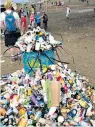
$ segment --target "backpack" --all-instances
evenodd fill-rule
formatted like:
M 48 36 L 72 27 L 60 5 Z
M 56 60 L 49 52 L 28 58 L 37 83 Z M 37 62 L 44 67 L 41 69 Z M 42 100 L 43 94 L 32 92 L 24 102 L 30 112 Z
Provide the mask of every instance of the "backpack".
M 5 12 L 6 17 L 5 18 L 6 30 L 10 32 L 12 31 L 16 31 L 16 24 L 15 19 L 13 15 L 13 11 L 9 14 Z

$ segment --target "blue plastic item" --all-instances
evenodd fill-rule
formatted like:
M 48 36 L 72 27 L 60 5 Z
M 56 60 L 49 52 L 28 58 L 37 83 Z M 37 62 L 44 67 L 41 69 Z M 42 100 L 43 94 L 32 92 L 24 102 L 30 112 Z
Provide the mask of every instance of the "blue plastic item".
M 42 67 L 43 70 L 44 67 L 48 67 L 50 65 L 55 64 L 55 61 L 52 59 L 55 59 L 54 52 L 54 50 L 48 50 L 38 53 L 37 51 L 31 52 L 27 53 L 29 52 L 24 52 L 22 56 L 22 60 L 24 67 L 25 72 L 28 73 L 29 73 L 30 76 L 34 75 L 33 74 L 37 69 Z

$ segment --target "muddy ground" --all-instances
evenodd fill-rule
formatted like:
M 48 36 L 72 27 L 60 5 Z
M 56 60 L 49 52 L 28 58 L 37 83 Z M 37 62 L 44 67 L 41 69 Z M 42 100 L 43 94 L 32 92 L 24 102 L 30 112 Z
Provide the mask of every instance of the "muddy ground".
M 51 6 L 49 3 L 48 11 L 48 15 L 49 19 L 48 24 L 48 31 L 52 33 L 57 40 L 62 40 L 58 34 L 61 34 L 63 38 L 63 46 L 66 51 L 68 50 L 72 55 L 74 58 L 74 63 L 73 63 L 71 55 L 69 55 L 64 51 L 62 51 L 62 53 L 59 52 L 62 62 L 63 61 L 71 63 L 67 66 L 73 70 L 76 70 L 89 79 L 92 84 L 95 84 L 95 12 L 92 10 L 89 11 L 89 9 L 93 9 L 95 6 L 95 1 L 93 0 L 92 0 L 93 2 L 89 5 L 87 7 L 86 3 L 76 2 L 75 3 L 74 0 L 70 2 L 69 5 L 70 6 L 72 11 L 71 10 L 70 18 L 68 21 L 66 18 L 66 11 L 65 7 L 49 7 Z M 5 74 L 13 72 L 19 69 L 22 69 L 23 67 L 22 63 L 18 61 L 14 63 L 11 63 L 10 58 L 4 57 L 0 58 L 6 62 L 2 63 L 1 64 L 1 74 Z M 1 54 L 3 53 L 6 48 L 3 41 L 1 41 Z M 86 12 L 84 12 L 84 9 L 86 9 Z M 80 11 L 81 9 L 81 13 Z

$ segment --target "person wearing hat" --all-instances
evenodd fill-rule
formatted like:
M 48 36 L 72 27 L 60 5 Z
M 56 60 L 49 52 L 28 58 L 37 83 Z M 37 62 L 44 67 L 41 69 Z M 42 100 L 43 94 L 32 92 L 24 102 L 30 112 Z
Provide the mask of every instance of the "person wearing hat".
M 40 12 L 37 12 L 36 17 L 35 15 L 35 19 L 37 26 L 41 26 L 41 21 Z
M 11 0 L 5 0 L 4 3 L 4 8 L 5 6 L 6 10 L 0 14 L 0 27 L 4 30 L 5 38 L 4 37 L 5 41 L 5 46 L 10 47 L 10 46 L 14 46 L 18 38 L 21 36 L 20 33 L 19 28 L 20 30 L 20 22 L 18 14 L 14 11 L 11 10 L 12 6 L 12 4 Z M 10 52 L 12 61 L 14 62 L 16 59 L 14 56 L 14 51 L 15 53 L 14 48 L 10 48 Z M 19 54 L 19 49 L 18 52 Z

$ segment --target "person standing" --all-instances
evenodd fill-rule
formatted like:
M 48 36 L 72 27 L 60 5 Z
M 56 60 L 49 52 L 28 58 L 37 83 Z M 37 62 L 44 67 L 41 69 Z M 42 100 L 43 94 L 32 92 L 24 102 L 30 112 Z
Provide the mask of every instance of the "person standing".
M 19 9 L 18 12 L 20 19 L 21 17 L 21 9 Z
M 19 11 L 19 16 L 21 19 L 21 15 L 22 16 L 24 11 L 22 7 Z
M 24 13 L 21 17 L 21 35 L 25 34 L 26 29 L 27 25 L 27 21 L 26 16 Z
M 35 10 L 33 5 L 31 5 L 31 13 L 35 13 Z
M 66 6 L 66 18 L 69 19 L 69 17 L 71 10 L 69 6 Z
M 61 5 L 64 6 L 64 1 L 63 2 L 62 0 Z
M 48 16 L 47 15 L 44 11 L 43 20 L 44 29 L 47 30 L 47 28 Z
M 28 18 L 29 12 L 28 7 L 25 8 L 25 10 Z
M 61 1 L 59 0 L 59 6 L 61 6 Z
M 40 3 L 40 10 L 42 7 L 42 3 Z
M 30 24 L 32 25 L 32 29 L 34 27 L 35 19 L 34 13 L 32 11 L 32 14 L 30 16 Z
M 0 15 L 0 25 L 3 30 L 4 30 L 5 38 L 5 46 L 9 47 L 14 46 L 18 38 L 21 36 L 20 31 L 20 20 L 18 14 L 14 11 L 11 10 L 12 6 L 11 0 L 5 0 L 4 5 L 4 6 L 6 9 L 6 11 L 2 12 Z M 14 48 L 10 48 L 11 60 L 14 62 L 16 59 L 14 55 Z M 20 53 L 19 49 L 18 51 L 18 55 Z
M 35 19 L 37 26 L 41 26 L 41 21 L 40 12 L 37 12 L 36 17 L 35 15 Z

